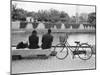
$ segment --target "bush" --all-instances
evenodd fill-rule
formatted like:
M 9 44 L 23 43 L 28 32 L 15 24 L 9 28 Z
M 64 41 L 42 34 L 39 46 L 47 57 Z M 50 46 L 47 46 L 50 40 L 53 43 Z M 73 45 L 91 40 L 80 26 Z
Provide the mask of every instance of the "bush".
M 66 28 L 70 28 L 70 24 L 66 23 L 64 24 Z
M 72 28 L 77 29 L 79 28 L 80 24 L 72 24 Z
M 26 28 L 27 24 L 27 22 L 23 21 L 21 21 L 20 24 L 20 28 Z
M 32 23 L 34 29 L 36 29 L 38 27 L 38 23 L 34 22 L 35 23 Z
M 47 23 L 44 23 L 46 29 L 52 28 L 53 27 L 53 23 L 49 22 L 45 22 Z
M 61 24 L 62 23 L 59 22 L 55 23 L 57 29 L 61 29 Z

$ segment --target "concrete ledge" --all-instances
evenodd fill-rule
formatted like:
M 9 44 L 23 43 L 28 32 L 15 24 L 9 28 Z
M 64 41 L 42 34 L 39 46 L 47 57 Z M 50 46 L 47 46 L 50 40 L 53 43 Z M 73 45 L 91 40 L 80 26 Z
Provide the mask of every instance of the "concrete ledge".
M 21 57 L 36 57 L 39 56 L 37 57 L 48 56 L 46 57 L 50 56 L 50 55 L 52 51 L 51 51 L 48 49 L 43 50 L 41 49 L 14 49 L 16 50 L 12 50 L 12 54 L 13 58 L 17 58 L 18 58 L 19 54 Z M 17 56 L 18 57 L 16 57 L 16 56 Z

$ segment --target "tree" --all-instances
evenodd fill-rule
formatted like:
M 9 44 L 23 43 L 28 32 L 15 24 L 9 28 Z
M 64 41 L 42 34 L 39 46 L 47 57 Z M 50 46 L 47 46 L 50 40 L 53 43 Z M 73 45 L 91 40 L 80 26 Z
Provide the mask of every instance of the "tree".
M 52 22 L 58 22 L 60 19 L 60 12 L 54 9 L 50 9 L 50 12 L 49 17 Z
M 70 19 L 70 23 L 76 23 L 76 16 L 72 16 Z
M 37 19 L 40 21 L 47 21 L 48 19 L 48 12 L 43 10 L 39 10 L 37 13 Z
M 12 5 L 12 10 L 11 14 L 12 12 L 11 16 L 12 20 L 18 20 L 25 21 L 26 19 L 26 15 L 27 11 L 23 10 L 25 9 L 17 8 L 17 7 L 16 3 L 15 5 Z
M 11 16 L 12 20 L 15 20 L 16 17 L 14 16 L 18 15 L 16 13 L 16 4 L 14 4 L 13 6 L 12 4 L 11 12 Z
M 88 14 L 86 13 L 81 13 L 79 17 L 79 22 L 82 23 L 87 23 L 88 18 Z
M 28 17 L 34 17 L 35 16 L 35 12 L 33 11 L 31 12 L 27 12 L 26 15 Z
M 61 22 L 67 22 L 67 24 L 70 20 L 70 18 L 68 14 L 63 11 L 61 11 L 60 14 L 60 18 Z
M 92 24 L 96 24 L 96 14 L 97 13 L 93 12 L 89 14 L 88 17 L 88 22 Z

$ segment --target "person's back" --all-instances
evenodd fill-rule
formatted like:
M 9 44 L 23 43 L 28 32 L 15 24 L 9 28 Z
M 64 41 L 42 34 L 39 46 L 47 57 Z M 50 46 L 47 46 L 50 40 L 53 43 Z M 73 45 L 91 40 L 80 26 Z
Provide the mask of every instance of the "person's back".
M 50 29 L 50 33 L 49 33 L 49 29 L 47 34 L 43 35 L 42 40 L 42 49 L 46 49 L 51 48 L 53 40 L 53 36 L 51 34 L 50 35 L 51 31 Z
M 39 40 L 39 37 L 35 34 L 37 34 L 36 31 L 33 31 L 32 35 L 30 36 L 29 37 L 29 47 L 30 49 L 34 49 L 39 48 L 38 44 Z

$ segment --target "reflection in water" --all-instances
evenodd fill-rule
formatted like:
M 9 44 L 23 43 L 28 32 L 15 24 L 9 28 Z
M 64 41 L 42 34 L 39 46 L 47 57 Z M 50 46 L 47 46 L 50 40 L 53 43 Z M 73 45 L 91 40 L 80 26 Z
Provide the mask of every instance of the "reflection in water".
M 80 41 L 82 43 L 88 43 L 92 45 L 96 44 L 95 43 L 95 35 L 91 34 L 75 34 L 70 36 L 69 37 L 68 42 L 72 45 L 76 44 L 73 42 L 76 41 Z
M 68 40 L 69 44 L 72 45 L 77 45 L 73 42 L 76 41 L 80 41 L 82 43 L 88 43 L 92 45 L 95 45 L 95 34 L 70 34 Z M 12 36 L 12 45 L 16 45 L 17 44 L 21 41 L 28 41 L 28 38 L 31 33 L 25 33 L 27 34 L 23 33 L 16 33 L 18 34 L 14 34 L 10 35 Z M 63 34 L 61 33 L 57 34 L 53 34 L 54 38 L 53 45 L 55 45 L 59 43 L 59 36 L 60 36 Z M 38 34 L 39 38 L 39 45 L 41 45 L 41 41 L 42 37 L 43 34 Z

